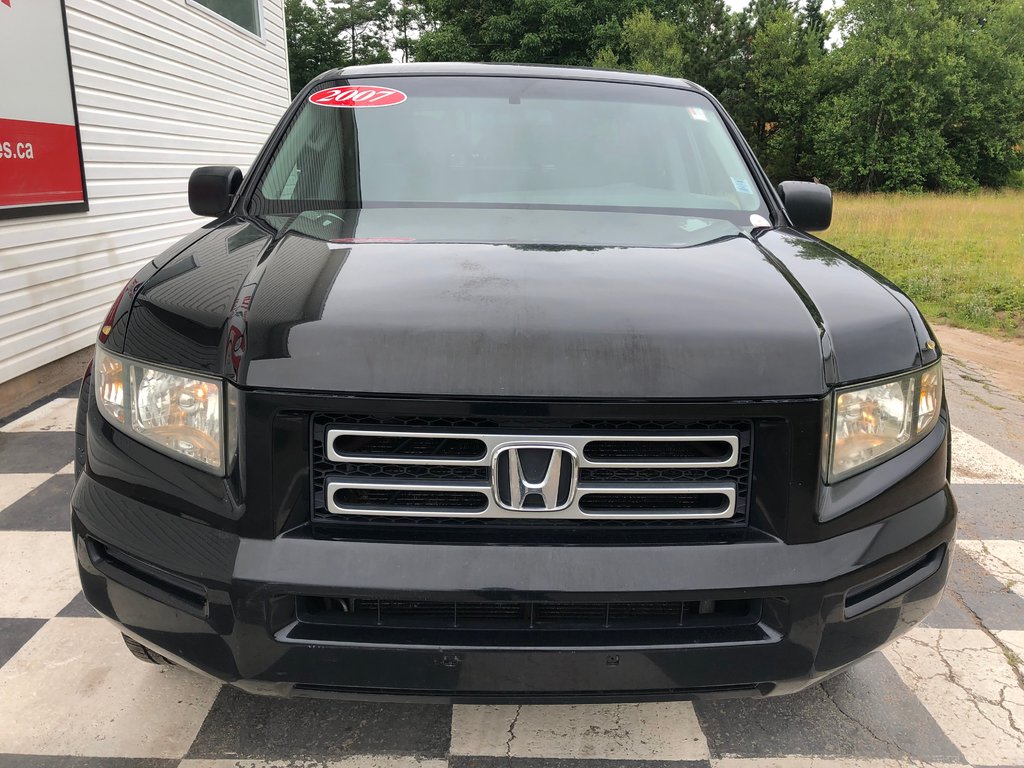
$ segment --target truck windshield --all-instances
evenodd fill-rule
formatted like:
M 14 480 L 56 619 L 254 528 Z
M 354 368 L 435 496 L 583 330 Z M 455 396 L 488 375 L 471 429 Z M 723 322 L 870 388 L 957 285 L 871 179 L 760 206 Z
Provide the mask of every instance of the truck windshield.
M 698 92 L 668 87 L 594 81 L 504 77 L 400 76 L 324 82 L 305 102 L 291 122 L 251 200 L 249 209 L 256 214 L 298 214 L 308 211 L 379 208 L 514 209 L 578 211 L 702 217 L 742 227 L 769 215 L 743 157 L 711 102 Z

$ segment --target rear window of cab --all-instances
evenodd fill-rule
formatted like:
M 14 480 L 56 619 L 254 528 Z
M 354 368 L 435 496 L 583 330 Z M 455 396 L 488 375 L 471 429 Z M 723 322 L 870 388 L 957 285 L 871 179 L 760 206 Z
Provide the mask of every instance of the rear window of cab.
M 634 212 L 700 215 L 748 226 L 752 213 L 769 215 L 747 165 L 712 102 L 697 91 L 647 85 L 542 78 L 409 76 L 323 82 L 313 90 L 293 117 L 252 197 L 252 213 L 295 214 L 313 210 L 357 209 L 370 207 L 515 208 Z

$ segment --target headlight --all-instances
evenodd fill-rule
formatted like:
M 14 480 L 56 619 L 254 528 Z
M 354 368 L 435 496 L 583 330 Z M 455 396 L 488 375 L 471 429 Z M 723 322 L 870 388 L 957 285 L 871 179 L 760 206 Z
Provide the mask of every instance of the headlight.
M 937 363 L 920 371 L 876 383 L 838 390 L 835 395 L 831 428 L 831 457 L 829 479 L 835 481 L 877 464 L 895 452 L 912 444 L 928 433 L 937 422 L 942 400 L 942 373 L 941 364 Z
M 219 381 L 153 366 L 117 356 L 97 347 L 95 368 L 96 398 L 100 412 L 116 427 L 142 442 L 214 473 L 221 474 L 225 463 L 224 438 L 224 388 Z

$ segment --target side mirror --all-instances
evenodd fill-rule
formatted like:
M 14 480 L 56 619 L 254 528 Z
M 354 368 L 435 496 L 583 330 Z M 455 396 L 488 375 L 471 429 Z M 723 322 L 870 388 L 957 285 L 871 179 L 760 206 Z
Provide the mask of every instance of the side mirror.
M 234 196 L 242 182 L 242 173 L 239 168 L 226 166 L 208 166 L 195 169 L 191 174 L 188 185 L 188 196 L 189 206 L 192 212 L 201 216 L 219 217 L 227 212 Z
M 789 217 L 794 227 L 804 231 L 819 231 L 827 229 L 831 223 L 833 203 L 831 190 L 828 186 L 812 182 L 784 181 L 779 184 L 777 188 Z

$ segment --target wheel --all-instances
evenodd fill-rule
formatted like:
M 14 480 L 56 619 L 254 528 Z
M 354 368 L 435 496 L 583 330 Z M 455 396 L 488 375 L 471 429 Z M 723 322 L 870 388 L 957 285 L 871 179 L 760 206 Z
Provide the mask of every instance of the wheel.
M 149 649 L 129 636 L 122 634 L 125 645 L 136 659 L 148 663 L 165 666 L 174 666 L 174 662 L 159 654 Z

